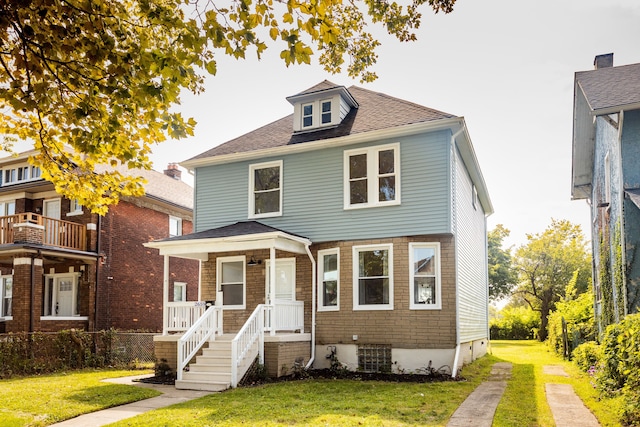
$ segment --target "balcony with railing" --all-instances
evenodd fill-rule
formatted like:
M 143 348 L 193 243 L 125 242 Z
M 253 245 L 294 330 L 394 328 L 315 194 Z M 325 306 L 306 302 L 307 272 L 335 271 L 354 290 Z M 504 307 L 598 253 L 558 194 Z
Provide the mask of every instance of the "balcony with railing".
M 20 213 L 12 215 L 0 217 L 0 244 L 25 243 L 32 243 L 61 248 L 86 251 L 87 247 L 86 230 L 85 225 L 67 221 L 46 217 L 33 213 Z

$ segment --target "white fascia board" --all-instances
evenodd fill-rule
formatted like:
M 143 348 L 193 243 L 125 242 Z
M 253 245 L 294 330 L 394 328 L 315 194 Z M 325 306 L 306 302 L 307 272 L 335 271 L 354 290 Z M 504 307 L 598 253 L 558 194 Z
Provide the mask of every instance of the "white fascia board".
M 630 103 L 632 104 L 627 104 L 614 106 L 610 106 L 605 108 L 596 109 L 591 111 L 592 116 L 599 116 L 619 113 L 621 111 L 627 111 L 640 109 L 640 103 Z
M 575 82 L 574 89 L 573 124 L 572 147 L 571 193 L 573 200 L 588 198 L 590 197 L 589 191 L 592 179 L 592 171 L 595 146 L 595 128 L 593 111 L 589 103 L 579 82 Z
M 447 129 L 457 130 L 464 122 L 462 116 L 418 123 L 349 135 L 342 137 L 332 138 L 273 148 L 236 153 L 186 161 L 179 164 L 184 168 L 192 170 L 198 167 L 230 163 L 248 160 L 260 159 L 288 154 L 294 154 L 323 149 L 329 147 L 337 147 L 369 142 L 392 138 L 396 138 L 418 134 L 426 132 Z

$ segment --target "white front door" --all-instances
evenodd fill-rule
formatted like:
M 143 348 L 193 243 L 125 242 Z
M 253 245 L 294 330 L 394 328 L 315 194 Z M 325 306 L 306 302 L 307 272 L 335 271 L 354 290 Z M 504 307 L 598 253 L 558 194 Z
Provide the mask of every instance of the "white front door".
M 274 300 L 278 300 L 295 301 L 295 278 L 296 274 L 295 263 L 295 258 L 284 258 L 275 260 L 276 270 L 275 296 Z M 266 260 L 266 295 L 269 296 L 270 290 L 270 260 Z
M 57 278 L 56 315 L 61 316 L 70 316 L 74 315 L 74 293 L 73 278 Z

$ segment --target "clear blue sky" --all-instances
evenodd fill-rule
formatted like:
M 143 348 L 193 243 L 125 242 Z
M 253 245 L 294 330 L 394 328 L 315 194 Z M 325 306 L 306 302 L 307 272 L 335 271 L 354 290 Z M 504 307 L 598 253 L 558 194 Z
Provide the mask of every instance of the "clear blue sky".
M 250 55 L 248 60 L 238 61 L 218 54 L 218 74 L 207 79 L 206 92 L 198 96 L 184 95 L 180 109 L 184 115 L 194 117 L 198 123 L 195 137 L 180 141 L 163 143 L 154 150 L 155 169 L 163 170 L 168 162 L 180 162 L 233 138 L 291 113 L 293 107 L 284 99 L 325 79 L 347 86 L 356 85 L 464 117 L 496 212 L 488 219 L 490 229 L 501 223 L 512 231 L 506 245 L 518 246 L 526 242 L 526 233 L 541 233 L 554 219 L 567 219 L 582 226 L 586 236 L 590 239 L 588 206 L 585 201 L 570 201 L 573 83 L 574 72 L 592 69 L 595 55 L 614 52 L 614 66 L 640 62 L 640 2 L 633 0 L 543 0 L 532 2 L 505 0 L 458 0 L 454 12 L 448 15 L 435 15 L 425 9 L 423 23 L 418 32 L 418 42 L 403 44 L 377 30 L 382 42 L 376 69 L 379 79 L 373 83 L 361 83 L 343 74 L 331 75 L 323 71 L 320 65 L 285 67 L 276 48 L 270 48 L 259 63 Z

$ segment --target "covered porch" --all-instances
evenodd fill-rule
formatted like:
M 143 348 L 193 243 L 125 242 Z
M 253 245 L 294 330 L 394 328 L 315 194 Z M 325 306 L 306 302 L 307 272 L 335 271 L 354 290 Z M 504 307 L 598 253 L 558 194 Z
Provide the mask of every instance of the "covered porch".
M 309 249 L 311 243 L 308 239 L 253 221 L 247 221 L 219 228 L 149 243 L 144 246 L 158 249 L 165 260 L 163 298 L 163 335 L 156 337 L 156 355 L 159 360 L 164 358 L 177 374 L 177 386 L 202 365 L 209 348 L 222 345 L 223 341 L 230 341 L 229 357 L 231 368 L 228 386 L 235 387 L 248 367 L 257 357 L 259 363 L 265 364 L 271 376 L 281 376 L 298 364 L 309 365 L 313 362 L 313 317 L 315 310 L 315 261 Z M 171 279 L 168 259 L 173 256 L 200 260 L 200 280 L 197 296 L 182 298 Z M 188 388 L 203 388 L 193 385 Z

